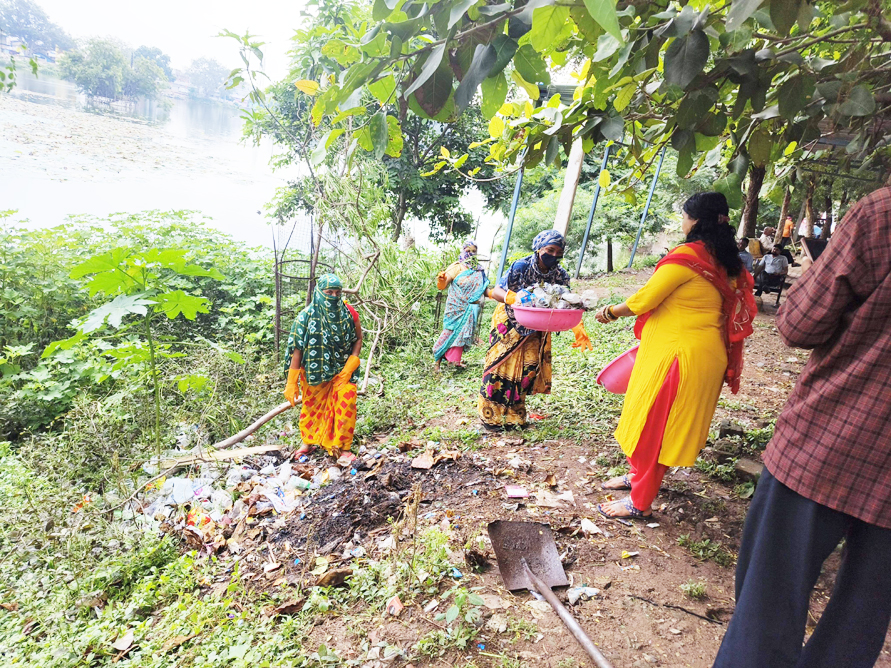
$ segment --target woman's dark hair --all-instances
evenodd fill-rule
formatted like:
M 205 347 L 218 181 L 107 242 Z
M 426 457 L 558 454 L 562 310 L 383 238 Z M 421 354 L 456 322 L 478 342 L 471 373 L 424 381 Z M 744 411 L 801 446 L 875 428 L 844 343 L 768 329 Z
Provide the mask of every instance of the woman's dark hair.
M 683 209 L 690 218 L 697 221 L 686 238 L 686 242 L 703 241 L 708 249 L 730 277 L 738 276 L 743 268 L 736 242 L 734 229 L 729 225 L 729 207 L 724 195 L 717 192 L 706 192 L 692 195 L 683 205 Z

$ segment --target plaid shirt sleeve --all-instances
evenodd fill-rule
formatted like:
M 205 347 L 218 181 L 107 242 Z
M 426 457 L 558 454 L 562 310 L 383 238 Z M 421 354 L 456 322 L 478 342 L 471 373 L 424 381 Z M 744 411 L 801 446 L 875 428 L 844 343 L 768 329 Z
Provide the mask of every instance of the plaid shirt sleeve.
M 877 238 L 886 230 L 864 209 L 866 204 L 862 200 L 852 207 L 835 232 L 830 251 L 824 252 L 814 264 L 790 290 L 777 318 L 777 328 L 785 343 L 792 347 L 811 348 L 827 343 L 844 323 L 845 316 L 855 307 L 866 300 L 880 282 L 888 275 L 891 256 L 887 249 L 889 238 Z

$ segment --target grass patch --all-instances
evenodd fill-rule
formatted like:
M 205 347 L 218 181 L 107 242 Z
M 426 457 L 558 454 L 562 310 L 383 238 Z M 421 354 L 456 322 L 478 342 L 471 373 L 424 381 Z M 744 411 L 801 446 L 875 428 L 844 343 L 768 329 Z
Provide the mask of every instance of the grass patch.
M 698 581 L 692 581 L 692 580 L 680 585 L 679 587 L 684 596 L 692 600 L 701 600 L 707 597 L 707 595 L 704 582 Z
M 693 540 L 687 533 L 678 537 L 678 544 L 686 549 L 698 559 L 705 561 L 712 561 L 722 567 L 729 567 L 734 563 L 735 559 L 733 555 L 721 544 L 706 538 L 698 541 Z

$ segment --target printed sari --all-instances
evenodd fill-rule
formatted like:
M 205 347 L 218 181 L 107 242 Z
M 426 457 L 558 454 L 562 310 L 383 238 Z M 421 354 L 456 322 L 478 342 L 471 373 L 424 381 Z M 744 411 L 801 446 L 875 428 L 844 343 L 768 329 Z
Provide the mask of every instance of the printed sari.
M 550 394 L 552 374 L 551 334 L 525 328 L 516 321 L 512 307 L 500 303 L 494 312 L 478 402 L 478 413 L 482 423 L 490 427 L 523 426 L 526 421 L 525 399 L 529 394 Z M 537 283 L 569 285 L 569 274 L 559 266 L 542 272 L 534 254 L 514 262 L 497 285 L 503 289 L 516 292 Z
M 530 394 L 549 393 L 551 388 L 552 366 L 550 333 L 534 331 L 525 335 L 521 333 L 508 313 L 504 304 L 499 304 L 493 316 L 493 327 L 490 333 L 489 342 L 478 403 L 478 411 L 480 418 L 485 425 L 496 427 L 525 425 L 526 420 L 525 398 Z
M 361 326 L 357 311 L 341 298 L 325 295 L 322 290 L 342 287 L 338 278 L 331 273 L 318 279 L 311 304 L 297 315 L 290 332 L 285 357 L 285 369 L 289 367 L 294 349 L 302 351 L 302 365 L 306 372 L 307 381 L 301 384 L 302 400 L 299 424 L 303 444 L 323 447 L 330 454 L 350 450 L 353 439 L 357 415 L 356 409 L 358 368 L 348 380 L 337 377 L 351 354 L 353 345 L 357 339 L 357 327 Z
M 488 279 L 482 269 L 466 269 L 456 276 L 451 282 L 445 308 L 443 331 L 433 347 L 434 358 L 438 361 L 445 357 L 452 362 L 459 362 L 464 348 L 471 345 L 480 309 L 477 303 L 488 287 Z

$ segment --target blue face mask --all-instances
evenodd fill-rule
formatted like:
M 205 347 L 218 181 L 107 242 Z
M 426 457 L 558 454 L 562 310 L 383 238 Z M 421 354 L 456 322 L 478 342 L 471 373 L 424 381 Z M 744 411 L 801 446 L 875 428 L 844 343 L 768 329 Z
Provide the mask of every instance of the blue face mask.
M 539 251 L 538 256 L 544 266 L 549 270 L 555 268 L 559 263 L 562 258 Z

